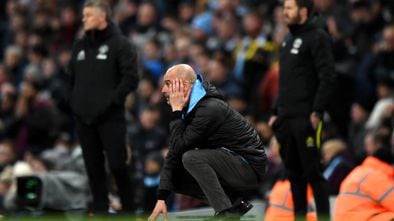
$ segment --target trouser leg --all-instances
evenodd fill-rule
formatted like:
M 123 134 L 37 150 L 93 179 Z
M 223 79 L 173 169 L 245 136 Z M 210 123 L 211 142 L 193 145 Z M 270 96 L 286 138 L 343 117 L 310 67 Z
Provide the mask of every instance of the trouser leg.
M 115 180 L 118 190 L 118 194 L 120 198 L 122 206 L 122 210 L 130 212 L 134 211 L 134 206 L 133 199 L 134 201 L 133 191 L 130 189 L 133 188 L 130 177 L 127 164 L 126 165 L 127 157 L 127 153 L 125 140 L 126 132 L 126 127 L 123 112 L 118 112 L 120 113 L 115 113 L 105 120 L 100 124 L 99 129 L 100 134 L 107 157 L 110 170 Z
M 291 191 L 293 196 L 294 210 L 295 215 L 298 216 L 305 217 L 307 211 L 307 207 L 306 188 L 307 188 L 306 179 L 303 174 L 303 170 L 300 159 L 298 149 L 296 145 L 295 139 L 292 135 L 291 126 L 291 118 L 278 118 L 274 128 L 276 137 L 280 146 L 280 154 L 286 170 L 286 175 L 289 180 L 291 184 Z
M 327 180 L 323 177 L 322 172 L 321 157 L 320 148 L 322 125 L 318 125 L 321 128 L 313 129 L 308 119 L 298 119 L 298 118 L 293 121 L 292 125 L 292 129 L 295 133 L 294 136 L 296 140 L 296 144 L 298 148 L 299 154 L 300 159 L 303 170 L 303 177 L 305 177 L 307 182 L 310 184 L 313 190 L 317 211 L 319 216 L 325 217 L 329 215 L 328 185 Z
M 106 182 L 105 161 L 102 145 L 98 132 L 94 126 L 85 125 L 81 122 L 77 122 L 77 131 L 82 149 L 83 156 L 86 169 L 89 180 L 90 189 L 93 197 L 93 210 L 97 212 L 107 212 L 109 204 L 108 195 L 108 191 Z
M 222 211 L 231 207 L 232 205 L 231 201 L 226 192 L 246 190 L 249 190 L 257 187 L 257 177 L 250 165 L 241 160 L 239 156 L 236 156 L 224 150 L 218 149 L 199 149 L 197 150 L 191 150 L 185 153 L 182 158 L 182 161 L 185 168 L 193 177 L 197 182 L 211 206 L 218 212 Z

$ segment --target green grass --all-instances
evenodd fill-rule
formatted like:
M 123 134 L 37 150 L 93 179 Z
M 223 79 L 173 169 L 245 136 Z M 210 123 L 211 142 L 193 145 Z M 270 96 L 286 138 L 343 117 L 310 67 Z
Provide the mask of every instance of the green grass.
M 2 221 L 35 221 L 39 220 L 40 221 L 127 221 L 146 221 L 148 217 L 149 216 L 141 216 L 121 215 L 99 216 L 95 216 L 89 217 L 85 215 L 72 215 L 60 214 L 58 215 L 52 214 L 48 215 L 16 215 L 4 216 L 4 217 L 0 219 Z

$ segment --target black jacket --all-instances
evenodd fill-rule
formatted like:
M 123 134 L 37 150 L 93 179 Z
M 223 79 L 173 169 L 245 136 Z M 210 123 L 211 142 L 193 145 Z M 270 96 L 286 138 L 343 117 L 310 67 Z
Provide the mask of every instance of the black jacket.
M 277 115 L 286 117 L 309 116 L 312 112 L 323 113 L 326 109 L 335 86 L 336 77 L 332 50 L 331 41 L 328 35 L 325 31 L 314 26 L 313 21 L 309 21 L 303 25 L 294 25 L 290 26 L 290 32 L 282 44 L 280 50 L 280 63 L 279 92 L 275 110 Z
M 109 22 L 108 28 L 100 31 L 98 30 L 88 31 L 83 38 L 77 41 L 73 48 L 71 61 L 69 65 L 69 71 L 71 75 L 71 86 L 70 105 L 74 114 L 86 124 L 90 124 L 110 111 L 110 110 L 123 108 L 124 100 L 128 93 L 136 88 L 138 83 L 137 62 L 137 56 L 136 51 L 113 23 Z
M 165 163 L 160 175 L 159 198 L 165 198 L 162 192 L 174 191 L 174 181 L 178 178 L 176 174 L 179 170 L 183 170 L 182 161 L 182 155 L 187 151 L 195 148 L 204 149 L 212 149 L 225 147 L 239 154 L 245 158 L 254 170 L 260 181 L 265 173 L 265 164 L 266 156 L 262 142 L 257 132 L 246 120 L 243 116 L 230 107 L 227 103 L 223 101 L 217 90 L 212 86 L 205 82 L 204 87 L 207 93 L 197 104 L 192 111 L 185 116 L 183 120 L 181 117 L 182 113 L 179 111 L 173 113 L 175 119 L 170 122 L 170 146 Z

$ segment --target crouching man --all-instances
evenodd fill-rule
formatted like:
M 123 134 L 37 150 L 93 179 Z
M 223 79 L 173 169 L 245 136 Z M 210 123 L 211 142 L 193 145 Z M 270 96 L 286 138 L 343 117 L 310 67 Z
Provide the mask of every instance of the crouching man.
M 215 216 L 226 218 L 238 218 L 254 207 L 243 199 L 241 193 L 247 191 L 255 189 L 261 180 L 265 172 L 266 155 L 261 141 L 258 134 L 245 118 L 229 106 L 222 98 L 217 90 L 207 82 L 202 81 L 201 76 L 197 75 L 191 67 L 185 64 L 179 64 L 168 69 L 165 75 L 162 91 L 172 109 L 172 120 L 170 124 L 170 147 L 161 173 L 158 194 L 158 200 L 149 220 L 156 220 L 159 214 L 167 215 L 166 199 L 173 191 L 207 201 L 216 212 Z

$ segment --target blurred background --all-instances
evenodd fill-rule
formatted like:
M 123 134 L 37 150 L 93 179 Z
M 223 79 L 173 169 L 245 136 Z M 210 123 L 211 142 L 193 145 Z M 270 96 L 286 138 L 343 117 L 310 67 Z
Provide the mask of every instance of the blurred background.
M 167 148 L 169 115 L 170 110 L 161 94 L 161 78 L 168 67 L 180 63 L 187 63 L 219 89 L 230 104 L 241 113 L 255 126 L 264 141 L 268 155 L 268 168 L 266 178 L 258 191 L 251 197 L 265 201 L 275 181 L 282 175 L 282 166 L 278 151 L 278 146 L 267 123 L 278 88 L 278 49 L 288 30 L 283 20 L 281 1 L 275 0 L 109 0 L 113 10 L 112 18 L 127 38 L 138 47 L 141 79 L 137 91 L 128 96 L 125 105 L 128 122 L 127 140 L 130 156 L 129 164 L 133 185 L 129 190 L 137 192 L 134 201 L 140 213 L 149 213 L 154 206 L 160 171 Z M 1 0 L 0 5 L 0 213 L 4 214 L 36 209 L 68 211 L 88 209 L 90 198 L 81 152 L 74 128 L 74 122 L 65 99 L 67 92 L 65 84 L 69 77 L 66 70 L 74 40 L 82 36 L 81 19 L 82 0 Z M 376 149 L 383 148 L 393 153 L 394 65 L 394 0 L 315 0 L 315 10 L 319 17 L 319 23 L 332 37 L 338 81 L 335 97 L 324 117 L 326 121 L 322 154 L 325 167 L 331 169 L 324 174 L 330 183 L 331 195 L 337 194 L 341 182 L 350 170 Z M 202 202 L 182 196 L 174 195 L 169 202 L 171 212 L 205 206 Z M 115 211 L 121 209 L 115 185 L 111 181 L 111 208 Z M 340 155 L 341 164 L 331 164 Z

